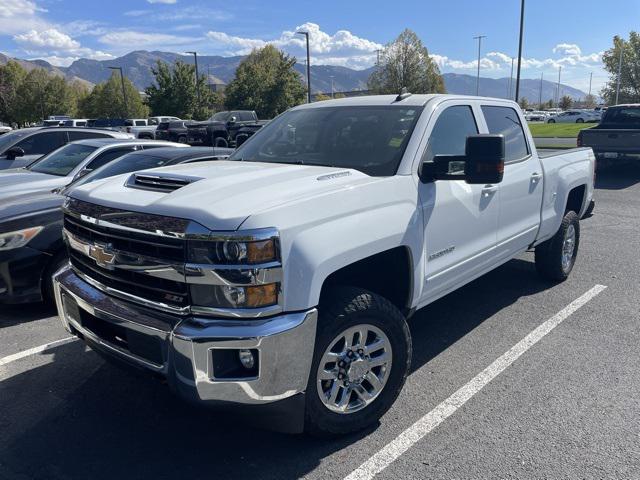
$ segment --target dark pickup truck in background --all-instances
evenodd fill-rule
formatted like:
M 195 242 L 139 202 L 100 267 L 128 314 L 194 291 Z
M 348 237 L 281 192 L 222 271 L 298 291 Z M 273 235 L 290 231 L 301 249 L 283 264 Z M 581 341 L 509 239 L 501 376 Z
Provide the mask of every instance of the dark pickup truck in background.
M 262 127 L 267 121 L 259 121 L 255 111 L 241 110 L 234 111 L 224 111 L 218 112 L 206 121 L 200 122 L 192 122 L 187 125 L 187 141 L 190 145 L 201 146 L 201 145 L 223 147 L 231 146 L 235 145 L 236 136 L 239 131 L 245 127 L 254 127 L 256 130 Z
M 578 146 L 592 148 L 598 161 L 609 160 L 615 160 L 625 157 L 640 155 L 640 104 L 628 104 L 609 107 L 603 116 L 601 121 L 597 126 L 579 131 L 577 140 Z

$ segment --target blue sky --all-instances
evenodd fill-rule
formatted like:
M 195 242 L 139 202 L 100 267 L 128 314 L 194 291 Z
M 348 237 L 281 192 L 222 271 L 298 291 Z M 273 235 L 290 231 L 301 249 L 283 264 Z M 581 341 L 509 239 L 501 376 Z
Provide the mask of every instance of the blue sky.
M 173 0 L 0 0 L 0 51 L 11 56 L 30 59 L 43 58 L 57 65 L 67 65 L 79 57 L 109 59 L 137 49 L 183 52 L 194 49 L 203 54 L 233 55 L 246 53 L 255 47 L 271 42 L 299 58 L 303 57 L 302 37 L 293 34 L 298 27 L 311 31 L 312 63 L 364 68 L 375 63 L 375 49 L 390 41 L 405 28 L 415 30 L 443 71 L 475 74 L 477 51 L 476 34 L 484 35 L 481 66 L 483 76 L 502 77 L 510 75 L 511 57 L 517 55 L 519 0 L 399 0 L 395 2 L 348 0 L 316 2 L 304 0 L 241 0 L 237 1 Z M 523 77 L 555 80 L 562 64 L 562 82 L 587 91 L 589 83 L 589 73 L 593 71 L 593 90 L 595 94 L 607 79 L 599 55 L 611 45 L 613 35 L 626 35 L 636 27 L 640 12 L 640 2 L 632 0 L 616 0 L 614 8 L 599 0 L 528 0 L 526 5 Z

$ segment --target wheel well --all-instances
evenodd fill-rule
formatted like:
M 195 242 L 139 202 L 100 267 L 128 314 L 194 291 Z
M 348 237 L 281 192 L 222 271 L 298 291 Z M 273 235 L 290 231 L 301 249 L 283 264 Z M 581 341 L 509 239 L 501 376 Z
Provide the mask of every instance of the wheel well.
M 585 186 L 581 185 L 572 189 L 569 193 L 565 210 L 565 214 L 568 211 L 573 211 L 579 213 L 583 205 L 584 198 L 585 192 Z
M 407 313 L 411 304 L 413 283 L 411 255 L 407 247 L 398 247 L 371 256 L 344 267 L 331 274 L 324 282 L 321 293 L 321 298 L 326 291 L 332 287 L 339 286 L 349 286 L 362 288 L 383 296 L 397 307 L 400 311 Z

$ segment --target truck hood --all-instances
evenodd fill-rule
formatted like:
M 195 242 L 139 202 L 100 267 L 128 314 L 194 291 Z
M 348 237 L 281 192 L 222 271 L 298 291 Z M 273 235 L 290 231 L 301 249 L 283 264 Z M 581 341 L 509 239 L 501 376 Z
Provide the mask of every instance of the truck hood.
M 192 183 L 170 192 L 160 192 L 125 186 L 131 174 L 122 175 L 103 182 L 95 182 L 72 189 L 69 195 L 80 200 L 104 206 L 127 210 L 189 219 L 195 221 L 212 230 L 237 230 L 249 216 L 262 211 L 320 196 L 332 191 L 343 190 L 380 180 L 355 170 L 328 167 L 233 161 L 218 161 L 180 165 L 155 169 L 144 172 L 136 172 L 137 175 L 147 174 L 188 180 Z
M 16 195 L 26 194 L 38 192 L 49 192 L 56 188 L 67 185 L 70 181 L 70 177 L 57 176 L 34 172 L 20 168 L 7 170 L 0 172 L 0 202 L 3 202 L 7 199 Z

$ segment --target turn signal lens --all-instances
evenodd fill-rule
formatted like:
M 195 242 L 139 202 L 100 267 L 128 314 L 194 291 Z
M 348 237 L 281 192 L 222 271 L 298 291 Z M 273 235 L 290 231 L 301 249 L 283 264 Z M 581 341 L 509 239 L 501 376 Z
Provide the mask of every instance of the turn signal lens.
M 258 286 L 246 287 L 246 307 L 251 308 L 273 305 L 277 303 L 277 284 L 269 284 Z
M 249 263 L 253 264 L 269 262 L 270 261 L 276 260 L 276 249 L 274 239 L 263 240 L 265 241 L 253 242 L 246 243 L 247 249 L 246 257 Z

